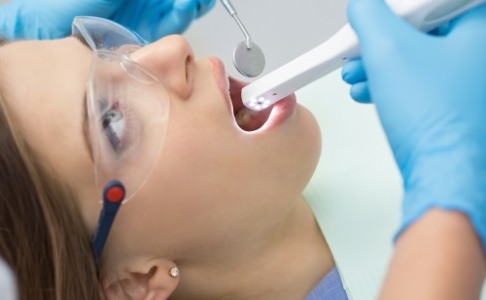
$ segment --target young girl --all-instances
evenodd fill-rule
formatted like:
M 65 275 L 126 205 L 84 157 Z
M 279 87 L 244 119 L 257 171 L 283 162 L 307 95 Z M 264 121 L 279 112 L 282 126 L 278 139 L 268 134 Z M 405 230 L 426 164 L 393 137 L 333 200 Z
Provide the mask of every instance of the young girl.
M 74 23 L 74 37 L 52 41 L 25 41 L 8 44 L 0 48 L 2 116 L 2 200 L 2 255 L 17 273 L 21 299 L 94 299 L 103 296 L 109 299 L 207 299 L 304 299 L 333 268 L 333 258 L 310 209 L 301 195 L 315 168 L 320 155 L 320 133 L 314 117 L 290 96 L 270 110 L 255 115 L 243 108 L 239 95 L 243 84 L 227 78 L 222 63 L 216 58 L 196 60 L 189 45 L 179 36 L 171 36 L 142 48 L 128 30 L 102 19 L 80 18 Z M 127 191 L 126 200 L 115 219 L 98 266 L 92 256 L 91 237 L 95 234 L 101 209 L 102 187 L 113 178 L 123 183 Z M 339 279 L 334 285 L 339 295 L 344 295 Z

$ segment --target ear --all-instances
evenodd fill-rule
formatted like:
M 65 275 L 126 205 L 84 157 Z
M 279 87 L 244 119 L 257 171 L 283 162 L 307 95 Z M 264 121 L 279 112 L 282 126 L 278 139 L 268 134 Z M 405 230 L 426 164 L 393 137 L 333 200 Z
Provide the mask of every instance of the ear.
M 179 276 L 174 277 L 174 274 L 171 275 L 171 271 L 176 266 L 174 263 L 167 260 L 159 260 L 155 262 L 152 261 L 142 269 L 143 271 L 130 272 L 124 276 L 124 279 L 116 279 L 106 283 L 104 290 L 106 297 L 110 300 L 132 299 L 137 300 L 166 300 L 174 291 L 178 285 L 179 281 Z

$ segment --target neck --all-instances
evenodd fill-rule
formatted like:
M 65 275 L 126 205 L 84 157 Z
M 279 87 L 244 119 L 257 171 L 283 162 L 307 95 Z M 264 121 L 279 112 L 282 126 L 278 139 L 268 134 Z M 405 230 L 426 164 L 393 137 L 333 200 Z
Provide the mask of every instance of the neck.
M 181 284 L 171 299 L 303 299 L 322 278 L 334 265 L 330 251 L 323 237 L 311 211 L 304 199 L 300 199 L 282 223 L 275 226 L 270 239 L 263 241 L 256 241 L 257 247 L 244 247 L 234 258 L 221 260 L 217 258 L 210 262 L 206 262 L 198 266 L 189 266 L 181 270 Z

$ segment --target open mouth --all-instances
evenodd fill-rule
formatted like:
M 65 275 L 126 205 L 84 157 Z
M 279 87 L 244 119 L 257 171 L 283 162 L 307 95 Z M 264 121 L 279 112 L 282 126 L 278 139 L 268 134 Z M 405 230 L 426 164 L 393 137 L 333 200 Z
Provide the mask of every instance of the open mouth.
M 253 111 L 245 107 L 242 101 L 241 94 L 242 88 L 248 84 L 243 82 L 242 82 L 230 77 L 229 78 L 229 88 L 230 98 L 232 103 L 233 109 L 233 114 L 235 118 L 236 122 L 241 129 L 248 132 L 257 130 L 261 128 L 268 120 L 273 108 L 272 106 L 264 110 L 260 111 Z

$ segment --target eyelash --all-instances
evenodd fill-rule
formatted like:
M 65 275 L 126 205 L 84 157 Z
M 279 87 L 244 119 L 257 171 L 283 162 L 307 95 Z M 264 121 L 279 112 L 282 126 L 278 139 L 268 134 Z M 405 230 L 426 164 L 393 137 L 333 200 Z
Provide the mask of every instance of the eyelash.
M 112 150 L 118 155 L 122 155 L 123 151 L 127 150 L 128 146 L 130 142 L 130 129 L 131 119 L 132 114 L 130 109 L 121 107 L 120 102 L 114 102 L 109 109 L 103 110 L 104 112 L 101 119 L 102 127 L 104 133 L 107 138 Z M 117 134 L 116 130 L 112 124 L 117 124 L 115 123 L 122 122 L 123 127 L 121 128 L 121 132 Z

